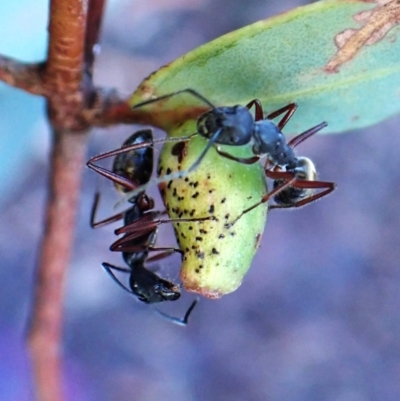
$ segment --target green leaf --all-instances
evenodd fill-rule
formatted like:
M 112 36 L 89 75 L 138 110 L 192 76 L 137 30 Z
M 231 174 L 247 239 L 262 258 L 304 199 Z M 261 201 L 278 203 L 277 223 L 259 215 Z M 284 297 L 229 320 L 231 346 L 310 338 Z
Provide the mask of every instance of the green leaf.
M 338 132 L 372 125 L 400 111 L 400 30 L 398 26 L 400 18 L 400 1 L 328 0 L 312 4 L 246 27 L 223 36 L 188 53 L 148 77 L 136 90 L 131 99 L 131 104 L 187 88 L 194 88 L 217 106 L 243 104 L 255 98 L 260 98 L 267 113 L 273 111 L 291 102 L 298 102 L 299 109 L 288 125 L 287 132 L 299 132 L 326 120 L 330 126 L 322 132 Z M 186 94 L 177 96 L 169 102 L 157 102 L 137 110 L 138 122 L 149 123 L 166 129 L 189 118 L 194 118 L 209 108 Z

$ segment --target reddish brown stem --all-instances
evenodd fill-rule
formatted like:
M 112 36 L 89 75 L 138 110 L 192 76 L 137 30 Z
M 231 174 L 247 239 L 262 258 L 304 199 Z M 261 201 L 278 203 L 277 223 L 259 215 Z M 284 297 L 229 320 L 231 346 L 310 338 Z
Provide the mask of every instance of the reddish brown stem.
M 43 75 L 44 80 L 49 91 L 52 95 L 48 97 L 48 109 L 50 121 L 56 130 L 63 129 L 75 131 L 83 130 L 88 128 L 87 124 L 76 119 L 85 104 L 82 88 L 88 82 L 84 80 L 84 53 L 88 2 L 80 0 L 52 0 L 50 6 L 49 40 L 48 57 Z
M 39 258 L 36 287 L 29 339 L 29 343 L 32 355 L 34 368 L 37 396 L 39 401 L 58 401 L 63 399 L 61 392 L 61 365 L 60 361 L 61 353 L 60 341 L 62 332 L 63 298 L 64 280 L 72 245 L 82 166 L 85 158 L 85 146 L 87 135 L 72 134 L 68 132 L 55 132 L 53 136 L 53 149 L 51 157 L 51 168 L 52 172 L 49 185 L 50 189 L 47 202 L 45 228 L 41 246 L 41 252 Z
M 88 2 L 80 0 L 52 0 L 50 5 L 49 40 L 48 59 L 39 75 L 45 89 L 43 92 L 47 98 L 49 119 L 53 127 L 53 144 L 50 167 L 51 172 L 44 233 L 42 241 L 36 280 L 37 280 L 29 336 L 29 342 L 33 362 L 37 397 L 39 401 L 62 401 L 61 342 L 63 318 L 63 294 L 65 274 L 68 264 L 72 246 L 78 197 L 80 186 L 81 169 L 84 164 L 86 135 L 82 133 L 89 126 L 79 118 L 86 101 L 84 86 L 91 87 L 91 80 L 85 80 L 84 55 L 86 24 Z
M 98 41 L 105 0 L 51 0 L 50 7 L 48 56 L 46 62 L 28 64 L 19 62 L 10 58 L 0 56 L 0 80 L 31 93 L 44 96 L 47 101 L 48 116 L 53 129 L 53 145 L 50 169 L 50 184 L 45 225 L 37 274 L 37 281 L 29 334 L 29 341 L 34 369 L 37 397 L 38 401 L 62 401 L 61 349 L 64 278 L 71 250 L 81 171 L 84 161 L 86 133 L 91 126 L 136 122 L 141 113 L 137 111 L 133 112 L 124 98 L 120 97 L 116 92 L 94 87 L 92 80 L 92 69 L 94 60 L 93 47 Z
M 88 67 L 88 71 L 92 77 L 92 67 L 95 59 L 94 46 L 99 43 L 99 38 L 102 19 L 105 6 L 105 0 L 90 0 L 87 21 L 87 25 L 85 45 L 84 60 Z
M 40 95 L 44 95 L 45 91 L 40 74 L 43 64 L 31 64 L 18 62 L 17 60 L 0 55 L 0 80 L 12 86 L 26 91 L 32 94 Z

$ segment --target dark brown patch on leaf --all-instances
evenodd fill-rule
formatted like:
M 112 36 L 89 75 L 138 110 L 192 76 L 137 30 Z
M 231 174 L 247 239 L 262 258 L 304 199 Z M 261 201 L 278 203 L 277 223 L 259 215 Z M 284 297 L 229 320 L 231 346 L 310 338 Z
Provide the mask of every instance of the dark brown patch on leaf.
M 177 157 L 178 159 L 178 163 L 182 163 L 183 159 L 186 157 L 187 153 L 187 141 L 184 141 L 176 143 L 173 147 L 172 146 L 171 153 L 172 155 Z
M 324 68 L 327 73 L 337 73 L 342 65 L 354 59 L 365 46 L 374 44 L 381 40 L 392 28 L 399 24 L 400 20 L 400 1 L 391 1 L 389 2 L 380 0 L 375 2 L 379 5 L 371 10 L 364 11 L 355 15 L 354 20 L 365 24 L 359 29 L 346 29 L 336 35 L 335 39 L 335 43 L 338 49 L 337 51 L 328 62 Z

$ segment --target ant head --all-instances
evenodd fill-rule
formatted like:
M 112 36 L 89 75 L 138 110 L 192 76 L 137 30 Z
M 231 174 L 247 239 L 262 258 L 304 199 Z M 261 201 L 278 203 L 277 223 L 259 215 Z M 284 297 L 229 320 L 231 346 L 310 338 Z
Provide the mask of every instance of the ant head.
M 154 273 L 142 267 L 133 270 L 130 279 L 130 286 L 132 291 L 140 301 L 150 304 L 151 303 L 156 303 L 166 301 L 173 301 L 179 299 L 180 295 L 180 290 L 179 286 L 161 278 Z
M 209 140 L 213 135 L 219 131 L 219 133 L 215 143 L 229 145 L 235 145 L 237 146 L 249 143 L 252 135 L 254 123 L 253 117 L 247 108 L 239 105 L 231 107 L 221 107 L 215 108 L 201 115 L 198 119 L 197 126 L 198 133 Z
M 151 177 L 153 166 L 153 148 L 149 146 L 119 154 L 115 157 L 112 172 L 128 179 L 139 186 L 147 183 Z M 123 143 L 122 147 L 138 144 L 152 140 L 152 130 L 147 129 L 136 132 L 132 135 Z M 124 193 L 130 190 L 123 186 L 116 183 L 115 186 L 118 191 Z

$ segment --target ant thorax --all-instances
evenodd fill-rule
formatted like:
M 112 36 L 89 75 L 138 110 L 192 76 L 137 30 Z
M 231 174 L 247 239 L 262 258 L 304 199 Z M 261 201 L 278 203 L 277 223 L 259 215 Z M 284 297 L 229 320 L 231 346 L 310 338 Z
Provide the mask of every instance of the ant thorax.
M 253 152 L 257 155 L 264 155 L 266 154 L 273 165 L 293 165 L 295 158 L 295 154 L 292 147 L 288 146 L 285 137 L 276 124 L 268 119 L 255 122 L 254 127 L 254 137 Z

